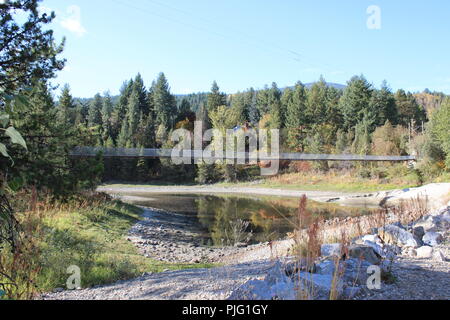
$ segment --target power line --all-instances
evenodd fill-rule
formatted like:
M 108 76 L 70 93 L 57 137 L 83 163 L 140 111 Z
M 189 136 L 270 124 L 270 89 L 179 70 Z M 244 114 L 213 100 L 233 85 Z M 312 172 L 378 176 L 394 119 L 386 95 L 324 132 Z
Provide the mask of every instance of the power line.
M 239 41 L 250 47 L 258 47 L 262 49 L 285 53 L 284 54 L 294 61 L 300 64 L 311 67 L 324 67 L 332 72 L 334 68 L 327 64 L 322 63 L 318 64 L 313 62 L 304 55 L 293 50 L 284 48 L 276 44 L 265 41 L 253 36 L 244 33 L 240 30 L 234 29 L 241 37 L 243 36 L 250 39 L 256 39 L 251 43 L 248 41 Z M 123 6 L 129 7 L 142 13 L 150 14 L 159 18 L 189 27 L 206 33 L 215 35 L 227 40 L 231 39 L 236 42 L 236 36 L 225 34 L 215 31 L 210 27 L 206 27 L 190 23 L 154 12 L 134 5 L 117 0 L 112 0 L 115 2 Z M 177 11 L 191 17 L 194 15 L 187 11 L 153 0 L 146 0 L 149 2 L 169 9 L 173 11 Z M 214 22 L 202 17 L 197 17 L 195 19 L 202 20 L 208 24 L 210 23 L 215 24 Z M 277 53 L 276 58 L 280 58 Z M 270 52 L 265 51 L 266 55 Z M 310 60 L 310 62 L 306 62 L 306 60 Z M 229 29 L 231 28 L 227 27 L 225 28 Z

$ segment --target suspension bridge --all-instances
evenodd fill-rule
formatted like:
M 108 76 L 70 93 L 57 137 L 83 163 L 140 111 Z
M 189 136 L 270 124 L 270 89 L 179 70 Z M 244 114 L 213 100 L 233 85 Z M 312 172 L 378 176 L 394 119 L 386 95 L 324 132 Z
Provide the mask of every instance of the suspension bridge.
M 235 152 L 230 154 L 226 152 L 222 154 L 207 154 L 202 150 L 197 150 L 157 149 L 120 148 L 84 147 L 77 147 L 70 152 L 71 158 L 96 157 L 101 154 L 103 158 L 142 158 L 146 159 L 167 158 L 179 157 L 180 158 L 198 160 L 234 160 L 257 161 L 272 161 L 276 160 L 297 161 L 357 161 L 380 162 L 398 162 L 417 161 L 416 157 L 411 155 L 405 156 L 384 156 L 366 155 L 344 154 L 320 154 L 290 153 L 268 154 L 261 152 L 250 153 L 248 152 Z

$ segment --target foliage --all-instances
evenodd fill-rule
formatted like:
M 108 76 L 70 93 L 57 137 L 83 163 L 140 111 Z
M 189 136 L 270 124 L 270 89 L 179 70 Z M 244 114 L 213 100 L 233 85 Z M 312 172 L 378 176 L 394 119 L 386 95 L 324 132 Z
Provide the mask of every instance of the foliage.
M 450 169 L 450 113 L 450 98 L 447 97 L 439 109 L 433 113 L 430 126 L 430 132 L 433 142 L 445 153 L 446 157 L 446 163 L 447 169 Z
M 52 30 L 49 30 L 45 27 L 54 20 L 55 16 L 54 11 L 49 15 L 46 13 L 41 14 L 38 9 L 40 0 L 11 0 L 1 2 L 0 7 L 0 35 L 0 87 L 9 91 L 13 91 L 24 87 L 31 84 L 34 79 L 45 79 L 52 78 L 57 70 L 62 70 L 66 60 L 56 58 L 63 51 L 64 41 L 59 45 L 55 44 Z M 15 12 L 21 11 L 23 18 L 23 23 L 19 23 L 16 18 Z

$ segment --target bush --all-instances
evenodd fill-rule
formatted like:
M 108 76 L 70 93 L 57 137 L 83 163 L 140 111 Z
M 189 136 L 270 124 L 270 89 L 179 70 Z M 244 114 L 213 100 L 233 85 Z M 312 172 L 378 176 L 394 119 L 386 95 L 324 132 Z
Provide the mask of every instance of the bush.
M 357 177 L 364 179 L 370 179 L 371 177 L 371 171 L 370 169 L 365 167 L 360 167 L 356 172 Z
M 407 175 L 409 170 L 408 169 L 404 164 L 395 164 L 393 165 L 387 169 L 387 177 L 390 179 L 394 179 L 400 177 L 406 176 Z

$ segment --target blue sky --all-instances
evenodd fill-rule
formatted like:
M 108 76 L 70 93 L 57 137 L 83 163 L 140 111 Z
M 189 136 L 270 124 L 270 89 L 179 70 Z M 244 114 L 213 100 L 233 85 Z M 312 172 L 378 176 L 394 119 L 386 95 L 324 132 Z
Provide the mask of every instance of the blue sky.
M 412 91 L 421 91 L 426 88 L 450 93 L 450 0 L 417 1 L 397 0 L 321 0 L 315 1 L 291 0 L 277 1 L 255 0 L 230 0 L 224 1 L 188 0 L 43 0 L 42 10 L 55 10 L 57 18 L 52 27 L 57 38 L 68 37 L 64 56 L 68 61 L 66 69 L 60 73 L 54 83 L 70 85 L 74 96 L 86 98 L 107 90 L 117 95 L 123 81 L 141 73 L 148 87 L 158 73 L 163 71 L 169 80 L 173 93 L 208 91 L 213 80 L 217 81 L 222 90 L 231 93 L 244 90 L 250 87 L 260 88 L 274 81 L 281 87 L 294 84 L 298 79 L 305 83 L 314 81 L 323 75 L 328 82 L 345 83 L 353 75 L 363 73 L 377 88 L 385 78 L 394 90 L 401 88 Z M 368 29 L 367 22 L 371 15 L 366 12 L 370 5 L 376 5 L 381 11 L 381 29 Z

